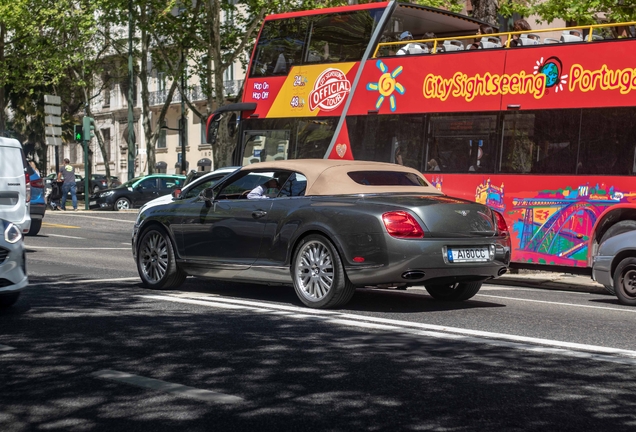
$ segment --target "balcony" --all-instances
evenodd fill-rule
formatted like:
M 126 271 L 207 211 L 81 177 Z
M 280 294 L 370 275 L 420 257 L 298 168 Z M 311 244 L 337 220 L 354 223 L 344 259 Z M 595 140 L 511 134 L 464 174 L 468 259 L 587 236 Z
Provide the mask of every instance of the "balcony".
M 155 106 L 164 104 L 167 98 L 168 90 L 164 90 L 149 92 L 149 106 Z M 238 94 L 243 82 L 242 80 L 231 80 L 227 81 L 224 81 L 224 90 L 225 96 L 233 96 Z M 207 98 L 203 92 L 201 86 L 193 86 L 188 89 L 188 99 L 193 102 L 206 100 Z M 181 93 L 177 90 L 173 95 L 171 103 L 181 103 Z

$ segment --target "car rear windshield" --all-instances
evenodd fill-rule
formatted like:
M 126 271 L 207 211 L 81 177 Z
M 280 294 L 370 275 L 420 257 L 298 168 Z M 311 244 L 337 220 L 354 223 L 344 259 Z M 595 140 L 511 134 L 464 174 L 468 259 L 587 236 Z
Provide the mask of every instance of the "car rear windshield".
M 427 186 L 427 184 L 423 178 L 413 173 L 404 172 L 382 171 L 356 171 L 348 173 L 349 177 L 357 183 L 362 185 L 375 186 Z

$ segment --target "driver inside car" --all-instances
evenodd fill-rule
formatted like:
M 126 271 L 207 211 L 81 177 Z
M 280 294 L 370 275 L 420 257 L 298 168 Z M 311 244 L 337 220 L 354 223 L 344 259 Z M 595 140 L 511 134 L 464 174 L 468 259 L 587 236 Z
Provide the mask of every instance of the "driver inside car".
M 268 190 L 273 189 L 278 190 L 280 187 L 277 180 L 273 178 L 251 190 L 247 196 L 248 199 L 266 199 L 270 197 L 266 195 Z

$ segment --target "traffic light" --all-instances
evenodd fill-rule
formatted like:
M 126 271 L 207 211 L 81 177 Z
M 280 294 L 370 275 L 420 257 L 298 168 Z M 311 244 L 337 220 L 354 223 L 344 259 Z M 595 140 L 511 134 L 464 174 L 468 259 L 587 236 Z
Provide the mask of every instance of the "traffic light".
M 76 124 L 75 126 L 74 124 L 74 141 L 77 142 L 82 142 L 83 140 L 83 126 L 81 125 Z
M 94 120 L 92 117 L 84 116 L 83 119 L 83 134 L 84 140 L 89 141 L 94 135 L 95 126 Z

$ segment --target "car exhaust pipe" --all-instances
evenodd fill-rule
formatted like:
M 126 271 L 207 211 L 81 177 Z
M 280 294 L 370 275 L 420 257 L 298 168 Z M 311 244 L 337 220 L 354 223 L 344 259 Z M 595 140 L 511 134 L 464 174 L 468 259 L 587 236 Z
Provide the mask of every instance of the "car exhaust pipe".
M 414 280 L 421 279 L 425 277 L 425 272 L 423 271 L 416 270 L 414 271 L 408 271 L 402 274 L 402 278 L 408 280 Z
M 503 267 L 498 271 L 498 276 L 501 276 L 505 274 L 506 272 L 507 274 L 507 268 Z

